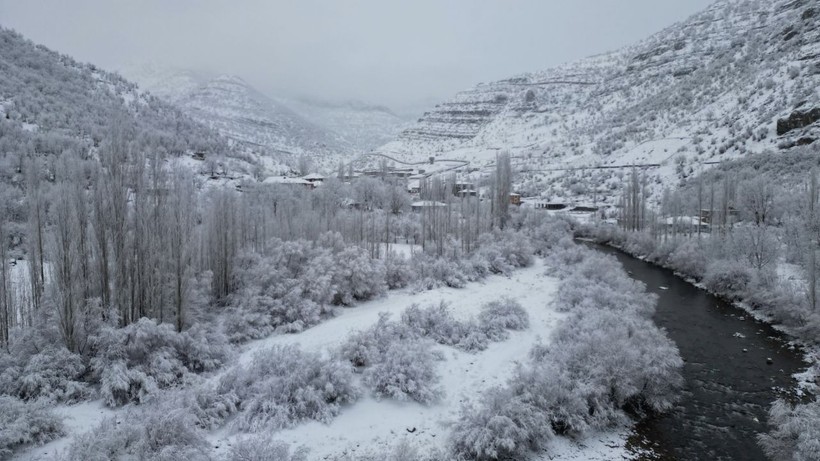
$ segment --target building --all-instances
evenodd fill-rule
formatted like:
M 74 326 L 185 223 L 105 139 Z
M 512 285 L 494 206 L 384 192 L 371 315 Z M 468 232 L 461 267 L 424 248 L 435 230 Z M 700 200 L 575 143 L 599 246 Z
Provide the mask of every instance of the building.
M 453 194 L 457 196 L 461 196 L 464 191 L 475 191 L 475 187 L 473 183 L 460 181 L 454 183 L 453 188 Z
M 510 203 L 511 205 L 520 206 L 521 204 L 521 195 L 516 193 L 511 193 L 510 196 Z
M 448 206 L 446 204 L 441 202 L 428 200 L 418 201 L 411 204 L 412 211 L 416 212 L 420 212 L 424 210 L 443 208 L 445 208 Z
M 675 216 L 673 217 L 668 217 L 660 220 L 661 227 L 667 231 L 671 232 L 684 233 L 697 232 L 699 229 L 701 233 L 706 233 L 710 232 L 710 224 L 697 216 Z
M 327 178 L 317 173 L 311 173 L 301 178 L 311 183 L 315 186 L 321 184 Z
M 311 189 L 315 188 L 315 184 L 302 178 L 289 177 L 283 176 L 272 176 L 265 179 L 262 183 L 266 185 L 280 185 L 297 187 L 299 186 Z
M 551 211 L 560 211 L 568 209 L 568 205 L 564 203 L 535 202 L 534 207 L 535 209 L 539 209 Z
M 419 180 L 409 180 L 407 186 L 407 192 L 411 194 L 419 194 L 421 190 L 421 181 Z

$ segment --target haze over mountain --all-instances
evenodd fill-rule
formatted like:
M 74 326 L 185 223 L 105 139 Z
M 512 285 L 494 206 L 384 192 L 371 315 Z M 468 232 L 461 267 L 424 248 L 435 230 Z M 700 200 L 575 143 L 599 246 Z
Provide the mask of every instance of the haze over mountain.
M 215 76 L 202 72 L 169 68 L 151 63 L 127 66 L 122 72 L 153 94 L 180 107 L 195 119 L 216 130 L 232 141 L 282 162 L 295 165 L 297 157 L 306 156 L 318 165 L 328 168 L 334 166 L 337 160 L 347 160 L 351 157 L 379 146 L 395 137 L 407 123 L 388 108 L 356 101 L 330 102 L 308 97 L 289 98 L 266 95 L 252 87 L 240 77 L 227 75 Z

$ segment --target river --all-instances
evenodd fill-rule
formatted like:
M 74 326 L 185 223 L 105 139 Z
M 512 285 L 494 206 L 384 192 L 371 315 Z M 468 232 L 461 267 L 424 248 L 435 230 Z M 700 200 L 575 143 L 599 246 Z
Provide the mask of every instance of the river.
M 677 345 L 685 363 L 683 371 L 686 384 L 677 407 L 667 414 L 646 419 L 638 425 L 631 441 L 633 445 L 651 448 L 658 456 L 646 459 L 691 461 L 696 460 L 738 460 L 751 461 L 767 459 L 756 442 L 756 435 L 767 430 L 766 420 L 769 406 L 777 397 L 794 390 L 796 382 L 791 375 L 806 368 L 801 351 L 787 345 L 788 337 L 766 324 L 755 320 L 745 312 L 688 283 L 670 271 L 632 257 L 615 249 L 594 245 L 598 250 L 615 255 L 632 277 L 645 283 L 648 291 L 659 295 L 657 310 L 654 319 L 657 325 L 667 330 L 669 336 Z

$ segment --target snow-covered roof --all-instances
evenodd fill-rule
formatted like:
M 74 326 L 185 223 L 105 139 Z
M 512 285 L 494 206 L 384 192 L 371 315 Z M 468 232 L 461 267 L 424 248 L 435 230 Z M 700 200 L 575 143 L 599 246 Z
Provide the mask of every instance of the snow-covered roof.
M 447 205 L 441 202 L 436 201 L 424 200 L 425 201 L 421 201 L 413 202 L 411 206 L 415 208 L 424 207 L 446 207 Z
M 312 183 L 302 178 L 297 178 L 281 176 L 272 176 L 267 178 L 263 182 L 263 184 L 291 184 L 308 185 Z
M 322 181 L 327 178 L 326 177 L 317 173 L 312 173 L 307 175 L 302 178 L 308 181 Z
M 700 225 L 708 225 L 701 218 L 694 216 L 680 216 L 676 217 L 668 217 L 663 220 L 667 225 L 691 225 L 695 226 Z

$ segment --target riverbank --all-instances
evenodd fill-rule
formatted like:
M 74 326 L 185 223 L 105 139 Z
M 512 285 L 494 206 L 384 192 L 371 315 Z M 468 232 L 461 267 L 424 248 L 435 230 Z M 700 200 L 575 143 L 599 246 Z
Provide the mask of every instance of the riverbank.
M 776 353 L 784 348 L 804 362 L 782 369 L 788 372 L 786 381 L 774 386 L 764 380 L 760 389 L 748 395 L 752 397 L 766 396 L 754 406 L 756 415 L 748 439 L 749 444 L 757 446 L 762 438 L 767 453 L 777 459 L 800 451 L 805 453 L 805 445 L 812 446 L 817 443 L 817 436 L 799 428 L 816 423 L 810 417 L 819 403 L 809 401 L 817 389 L 818 359 L 818 345 L 806 333 L 812 330 L 805 328 L 793 328 L 781 322 L 773 311 L 758 308 L 760 301 L 783 301 L 783 287 L 778 285 L 781 296 L 772 296 L 772 292 L 754 293 L 758 285 L 748 283 L 743 291 L 729 284 L 730 293 L 714 290 L 703 271 L 696 278 L 680 268 L 693 261 L 691 245 L 683 251 L 676 251 L 682 246 L 660 249 L 642 235 L 630 236 L 624 233 L 613 234 L 612 229 L 604 229 L 604 238 L 585 227 L 580 234 L 589 241 L 598 243 L 604 251 L 613 252 L 628 267 L 635 264 L 645 265 L 667 275 L 666 280 L 652 290 L 660 295 L 659 314 L 669 307 L 667 302 L 671 284 L 684 284 L 691 290 L 713 299 L 708 311 L 723 312 L 723 317 L 759 327 L 754 332 L 726 331 L 721 344 L 709 347 L 719 352 L 716 358 L 731 367 L 739 363 L 756 368 L 772 368 L 780 370 L 781 360 Z M 658 459 L 677 459 L 663 453 L 659 435 L 666 431 L 680 431 L 685 429 L 668 427 L 657 430 L 652 421 L 646 421 L 635 428 L 638 435 L 630 441 L 660 453 Z M 682 336 L 674 334 L 675 329 L 691 325 L 692 302 L 682 304 L 680 299 L 672 300 L 679 305 L 677 311 L 687 313 L 684 318 L 660 320 L 660 325 L 670 328 L 670 334 L 678 343 Z M 759 342 L 761 337 L 778 339 L 779 344 L 763 357 L 755 357 L 751 347 L 742 347 L 739 354 L 732 342 Z M 682 346 L 682 354 L 687 363 L 683 373 L 691 385 L 692 362 L 688 352 Z M 786 403 L 773 404 L 771 411 L 765 411 L 773 401 L 808 402 L 790 410 Z M 737 421 L 725 426 L 726 434 L 737 432 Z M 706 416 L 700 423 L 707 428 L 714 426 L 712 417 Z M 726 385 L 726 379 L 722 377 L 720 387 L 727 391 L 734 391 L 734 386 Z M 730 407 L 725 410 L 733 413 L 739 407 L 741 416 L 745 407 L 741 404 L 736 408 Z M 703 348 L 712 338 L 706 337 L 704 343 L 696 346 Z M 730 452 L 725 459 L 734 459 Z M 699 264 L 689 264 L 690 269 Z M 771 424 L 767 427 L 766 422 L 771 419 Z
M 789 344 L 802 350 L 804 361 L 810 365 L 794 376 L 798 383 L 798 393 L 802 395 L 818 394 L 820 390 L 820 312 L 810 312 L 805 306 L 805 281 L 780 276 L 772 271 L 761 276 L 750 269 L 720 259 L 720 251 L 710 251 L 713 242 L 708 241 L 700 242 L 693 238 L 683 238 L 674 242 L 657 242 L 646 233 L 626 232 L 611 226 L 601 227 L 590 223 L 579 226 L 575 231 L 576 238 L 611 247 L 649 264 L 672 271 L 677 277 L 735 307 L 757 320 L 771 326 L 779 332 L 789 336 Z

